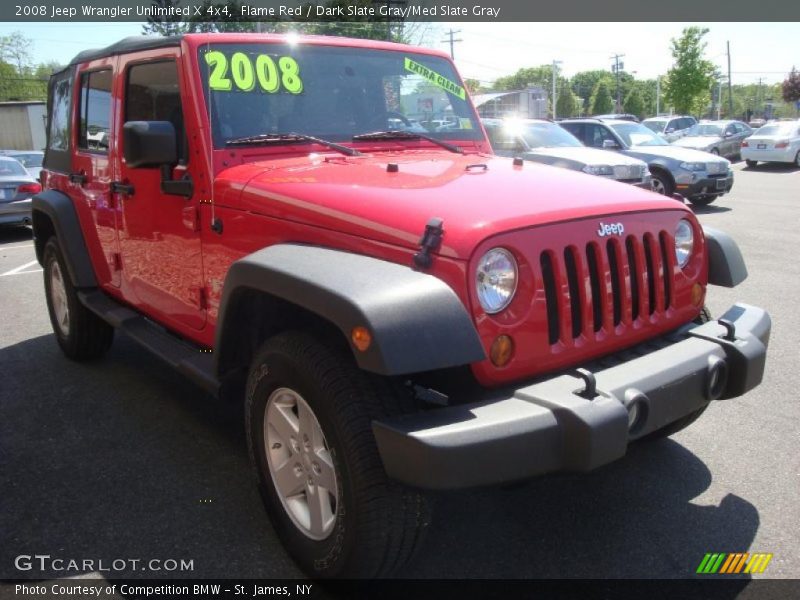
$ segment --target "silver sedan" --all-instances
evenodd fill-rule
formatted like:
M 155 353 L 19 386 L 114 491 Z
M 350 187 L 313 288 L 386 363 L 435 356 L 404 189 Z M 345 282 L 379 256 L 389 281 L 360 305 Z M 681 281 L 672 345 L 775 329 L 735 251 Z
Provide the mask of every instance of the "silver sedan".
M 31 199 L 33 195 L 41 191 L 41 185 L 31 176 L 20 162 L 13 158 L 0 156 L 0 224 L 25 225 L 31 222 Z

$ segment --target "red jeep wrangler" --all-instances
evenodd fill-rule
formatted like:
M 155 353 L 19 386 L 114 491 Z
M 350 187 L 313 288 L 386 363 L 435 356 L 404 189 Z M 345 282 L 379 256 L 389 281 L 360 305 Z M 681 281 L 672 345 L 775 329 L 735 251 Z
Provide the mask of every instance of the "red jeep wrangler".
M 390 573 L 409 559 L 429 518 L 425 489 L 450 489 L 509 482 L 555 471 L 586 471 L 622 457 L 632 439 L 675 432 L 696 419 L 712 400 L 738 397 L 761 382 L 771 324 L 765 310 L 738 303 L 713 322 L 703 310 L 707 283 L 733 287 L 747 276 L 742 257 L 729 236 L 700 226 L 690 211 L 669 198 L 591 176 L 492 155 L 483 129 L 453 63 L 440 52 L 395 44 L 336 38 L 201 33 L 175 38 L 133 38 L 78 56 L 50 81 L 48 134 L 43 191 L 32 201 L 35 242 L 55 337 L 68 358 L 83 360 L 102 356 L 118 328 L 214 395 L 246 405 L 246 428 L 253 468 L 275 530 L 299 564 L 313 576 L 369 576 Z

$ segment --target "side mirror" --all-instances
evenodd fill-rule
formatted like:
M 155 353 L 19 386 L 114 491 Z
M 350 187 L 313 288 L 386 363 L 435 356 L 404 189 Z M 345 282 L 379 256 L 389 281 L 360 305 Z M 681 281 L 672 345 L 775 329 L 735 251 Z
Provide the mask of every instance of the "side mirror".
M 670 128 L 666 128 L 664 133 L 666 134 L 670 134 L 675 132 L 675 128 L 669 127 Z
M 176 180 L 172 178 L 173 168 L 178 162 L 178 155 L 176 141 L 176 131 L 174 125 L 168 121 L 129 121 L 123 125 L 123 154 L 128 168 L 140 168 L 153 167 L 161 169 L 161 191 L 165 194 L 181 196 L 189 199 L 193 194 L 193 182 L 188 177 Z
M 619 147 L 617 143 L 613 140 L 605 139 L 602 144 L 602 148 L 605 149 L 616 149 Z
M 123 154 L 128 167 L 133 168 L 159 167 L 177 164 L 176 132 L 172 123 L 168 121 L 129 121 L 123 125 Z

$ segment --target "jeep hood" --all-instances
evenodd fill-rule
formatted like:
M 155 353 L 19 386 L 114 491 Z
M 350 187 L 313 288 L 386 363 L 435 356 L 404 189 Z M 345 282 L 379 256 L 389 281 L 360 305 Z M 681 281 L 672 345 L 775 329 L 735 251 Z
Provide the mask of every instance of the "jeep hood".
M 361 156 L 317 155 L 248 163 L 226 169 L 217 176 L 215 186 L 216 201 L 251 212 L 409 248 L 417 248 L 426 224 L 432 217 L 441 217 L 444 223 L 444 238 L 438 254 L 466 261 L 480 241 L 498 233 L 566 220 L 652 210 L 687 210 L 675 201 L 631 186 L 568 170 L 528 162 L 514 167 L 512 159 L 473 154 L 465 155 L 435 151 L 407 151 L 392 153 L 366 154 Z

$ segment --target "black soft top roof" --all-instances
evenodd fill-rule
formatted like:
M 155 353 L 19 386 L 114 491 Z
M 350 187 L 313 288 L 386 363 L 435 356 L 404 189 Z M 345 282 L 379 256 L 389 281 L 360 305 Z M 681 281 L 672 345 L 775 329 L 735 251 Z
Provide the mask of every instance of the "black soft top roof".
M 159 36 L 131 36 L 114 43 L 104 48 L 87 50 L 79 53 L 68 63 L 72 65 L 106 57 L 130 52 L 160 48 L 167 47 L 172 47 L 180 45 L 182 36 L 169 36 L 165 37 Z

